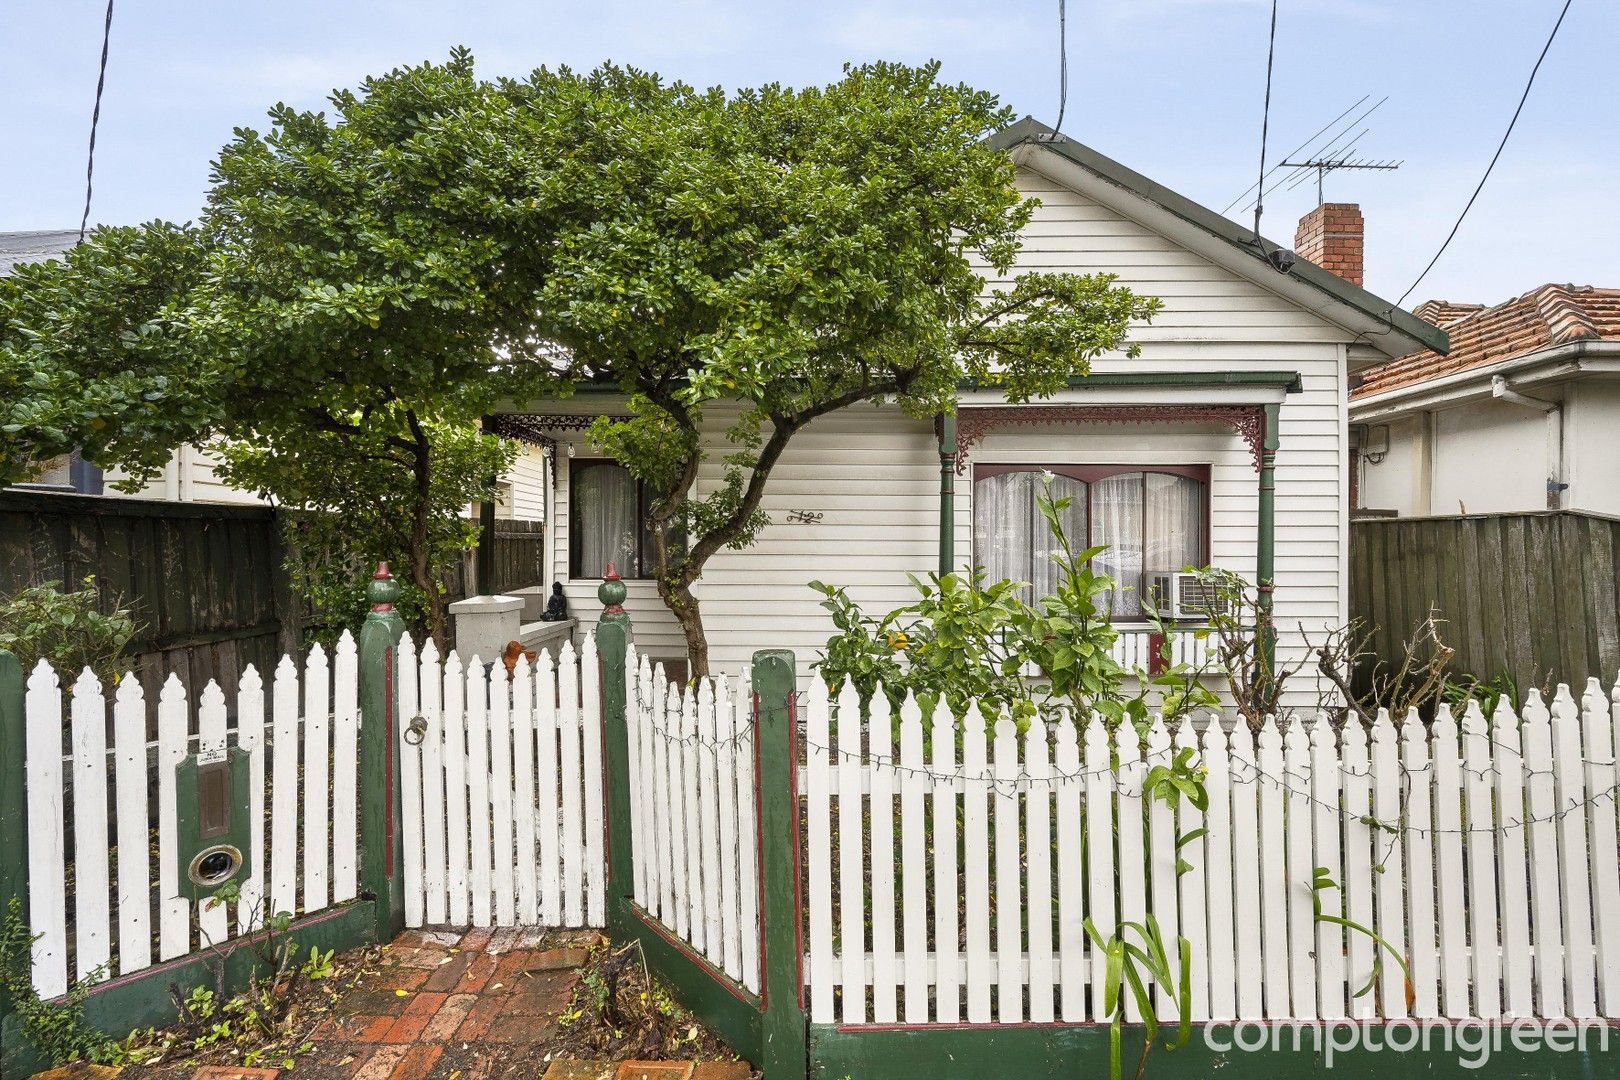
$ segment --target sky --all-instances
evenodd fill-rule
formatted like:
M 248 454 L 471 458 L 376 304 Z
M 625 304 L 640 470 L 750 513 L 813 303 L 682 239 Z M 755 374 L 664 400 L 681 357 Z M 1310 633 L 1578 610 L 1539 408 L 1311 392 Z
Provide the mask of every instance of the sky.
M 1058 0 L 596 0 L 388 0 L 125 0 L 116 7 L 96 158 L 92 223 L 192 219 L 202 204 L 212 158 L 237 126 L 264 128 L 266 108 L 278 101 L 318 109 L 330 90 L 403 63 L 442 58 L 458 43 L 471 47 L 484 74 L 522 74 L 539 65 L 590 67 L 609 58 L 699 85 L 813 84 L 834 81 L 845 61 L 940 59 L 943 77 L 995 92 L 1019 113 L 1052 123 L 1058 110 Z M 1364 96 L 1390 99 L 1370 118 L 1362 155 L 1405 162 L 1397 172 L 1338 172 L 1327 179 L 1326 198 L 1361 203 L 1367 222 L 1367 287 L 1390 300 L 1400 297 L 1439 247 L 1493 153 L 1563 0 L 1280 0 L 1270 121 L 1272 162 Z M 1270 0 L 1068 0 L 1069 95 L 1064 133 L 1218 211 L 1254 181 L 1258 166 Z M 1620 286 L 1620 66 L 1612 62 L 1620 31 L 1620 1 L 1575 0 L 1506 151 L 1454 242 L 1412 297 L 1495 303 L 1549 281 Z M 0 230 L 76 228 L 83 208 L 85 157 L 105 6 L 102 0 L 0 0 L 0 69 L 7 73 L 0 120 Z M 1314 182 L 1267 196 L 1262 232 L 1287 244 L 1297 219 L 1317 201 Z

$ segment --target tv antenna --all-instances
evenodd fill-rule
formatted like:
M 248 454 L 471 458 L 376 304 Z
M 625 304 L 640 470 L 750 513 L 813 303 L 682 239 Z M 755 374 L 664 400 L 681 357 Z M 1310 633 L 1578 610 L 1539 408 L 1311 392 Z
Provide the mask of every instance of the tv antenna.
M 1401 167 L 1404 161 L 1375 161 L 1346 156 L 1312 158 L 1304 161 L 1282 161 L 1278 166 L 1299 170 L 1293 183 L 1289 185 L 1290 190 L 1308 177 L 1311 171 L 1315 171 L 1318 191 L 1318 206 L 1324 202 L 1323 187 L 1326 174 L 1338 170 L 1358 170 L 1393 171 Z
M 1403 162 L 1369 161 L 1357 156 L 1357 144 L 1372 131 L 1364 122 L 1390 99 L 1386 96 L 1370 104 L 1371 95 L 1364 95 L 1287 154 L 1283 160 L 1270 168 L 1259 182 L 1252 183 L 1220 212 L 1227 214 L 1242 203 L 1241 214 L 1251 209 L 1259 197 L 1285 185 L 1291 190 L 1315 172 L 1318 178 L 1319 202 L 1324 174 L 1339 168 L 1370 168 L 1387 170 L 1397 168 Z

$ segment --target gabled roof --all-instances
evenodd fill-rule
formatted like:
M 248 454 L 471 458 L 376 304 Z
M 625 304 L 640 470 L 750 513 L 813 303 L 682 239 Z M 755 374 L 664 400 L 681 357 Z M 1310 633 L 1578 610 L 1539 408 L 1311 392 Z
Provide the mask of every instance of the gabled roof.
M 1365 371 L 1362 382 L 1351 393 L 1352 399 L 1361 399 L 1522 356 L 1583 341 L 1606 340 L 1620 341 L 1620 289 L 1547 283 L 1494 307 L 1432 301 L 1419 306 L 1419 312 L 1433 304 L 1440 315 L 1463 312 L 1447 326 L 1452 348 L 1446 356 L 1424 349 Z
M 59 257 L 78 242 L 79 234 L 77 230 L 37 230 L 29 231 L 0 233 L 0 276 L 9 275 L 15 265 L 40 261 Z
M 989 137 L 988 145 L 1010 151 L 1028 145 L 1053 153 L 1162 210 L 1170 218 L 1216 241 L 1214 258 L 1243 275 L 1268 283 L 1268 287 L 1329 319 L 1365 334 L 1367 342 L 1392 357 L 1415 347 L 1444 353 L 1448 347 L 1445 331 L 1300 257 L 1286 274 L 1278 273 L 1267 260 L 1266 251 L 1285 246 L 1266 240 L 1263 251 L 1249 228 L 1225 217 L 1028 117 Z

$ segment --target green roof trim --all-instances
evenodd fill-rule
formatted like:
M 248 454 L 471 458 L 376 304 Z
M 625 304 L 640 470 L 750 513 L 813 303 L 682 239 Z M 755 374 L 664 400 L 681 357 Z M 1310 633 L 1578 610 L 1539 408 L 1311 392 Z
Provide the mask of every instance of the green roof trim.
M 1266 266 L 1269 273 L 1276 273 L 1254 242 L 1252 231 L 1078 142 L 1027 116 L 988 138 L 987 145 L 1008 151 L 1025 144 L 1040 146 L 1157 205 Z M 1449 336 L 1438 327 L 1302 258 L 1284 275 L 1316 289 L 1335 301 L 1356 310 L 1441 354 L 1449 351 Z M 1290 247 L 1268 241 L 1271 247 Z
M 1067 381 L 1070 388 L 1157 386 L 1240 386 L 1282 390 L 1286 393 L 1298 393 L 1302 388 L 1300 373 L 1293 371 L 1235 370 L 1195 372 L 1157 371 L 1145 372 L 1098 372 L 1083 376 L 1071 376 Z M 960 391 L 999 390 L 999 384 L 965 380 L 957 384 Z

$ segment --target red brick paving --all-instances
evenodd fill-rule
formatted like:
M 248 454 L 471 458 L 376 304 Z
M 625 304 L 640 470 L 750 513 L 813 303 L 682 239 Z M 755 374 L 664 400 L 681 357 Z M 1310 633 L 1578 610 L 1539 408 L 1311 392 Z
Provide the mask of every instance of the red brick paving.
M 440 930 L 407 931 L 383 950 L 379 965 L 338 1003 L 332 1016 L 320 1023 L 310 1035 L 311 1049 L 298 1057 L 297 1076 L 312 1080 L 533 1080 L 544 1065 L 545 1077 L 588 1080 L 744 1080 L 753 1074 L 746 1063 L 705 1063 L 696 1067 L 684 1062 L 581 1062 L 552 1058 L 548 1044 L 557 1034 L 558 1017 L 569 1005 L 587 950 L 582 946 L 541 949 L 539 934 L 509 928 L 493 931 L 476 929 L 463 934 Z M 278 1070 L 213 1067 L 201 1070 L 195 1080 L 274 1080 Z

